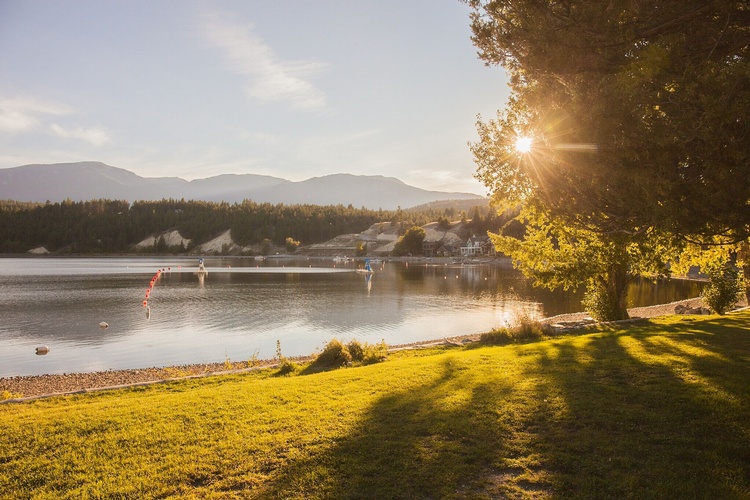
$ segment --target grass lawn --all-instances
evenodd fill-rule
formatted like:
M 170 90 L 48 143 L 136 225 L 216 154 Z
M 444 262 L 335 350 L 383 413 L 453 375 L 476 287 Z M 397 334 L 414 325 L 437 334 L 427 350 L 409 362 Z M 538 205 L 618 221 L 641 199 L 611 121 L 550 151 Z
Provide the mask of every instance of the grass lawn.
M 667 317 L 646 323 L 523 345 L 435 349 L 394 354 L 386 363 L 307 375 L 275 376 L 272 371 L 185 381 L 144 387 L 0 405 L 0 498 L 151 498 L 158 497 L 237 498 L 695 498 L 717 499 L 750 498 L 750 310 L 721 317 Z

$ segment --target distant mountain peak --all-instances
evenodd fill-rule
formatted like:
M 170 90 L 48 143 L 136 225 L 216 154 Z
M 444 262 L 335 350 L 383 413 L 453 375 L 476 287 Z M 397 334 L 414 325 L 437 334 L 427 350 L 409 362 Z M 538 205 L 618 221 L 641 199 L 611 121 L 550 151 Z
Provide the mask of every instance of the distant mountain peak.
M 484 200 L 484 197 L 470 193 L 430 191 L 411 186 L 396 178 L 379 175 L 331 174 L 296 182 L 272 176 L 251 174 L 223 174 L 207 178 L 187 181 L 178 177 L 142 177 L 130 171 L 95 161 L 84 161 L 72 163 L 35 164 L 0 170 L 0 199 L 37 202 L 72 200 L 117 199 L 132 202 L 143 200 L 180 199 L 235 203 L 248 199 L 259 203 L 266 202 L 277 204 L 348 205 L 378 209 L 406 208 L 435 201 L 454 199 L 471 199 Z

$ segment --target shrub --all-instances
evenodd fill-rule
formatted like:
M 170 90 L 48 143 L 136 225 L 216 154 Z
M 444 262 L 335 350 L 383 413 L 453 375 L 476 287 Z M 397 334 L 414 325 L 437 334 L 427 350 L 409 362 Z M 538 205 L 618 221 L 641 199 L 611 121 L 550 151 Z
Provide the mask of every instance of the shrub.
M 346 346 L 336 339 L 331 339 L 320 354 L 316 358 L 313 363 L 313 366 L 324 368 L 330 368 L 343 366 L 348 364 L 352 361 L 352 357 Z
M 365 355 L 365 348 L 356 340 L 352 340 L 346 345 L 346 349 L 347 349 L 351 357 L 352 362 L 363 362 Z
M 286 375 L 292 373 L 297 369 L 297 365 L 288 359 L 284 357 L 279 363 L 278 368 L 279 368 L 277 373 L 280 375 Z
M 701 295 L 706 304 L 718 314 L 722 315 L 728 310 L 734 307 L 740 299 L 740 295 L 744 292 L 744 281 L 737 270 L 732 266 L 726 263 L 726 265 L 708 270 L 709 282 L 704 288 Z
M 383 340 L 378 344 L 373 345 L 365 343 L 364 348 L 364 353 L 363 358 L 360 362 L 364 365 L 374 364 L 383 361 L 387 358 L 387 346 Z
M 490 345 L 505 345 L 509 344 L 513 342 L 513 338 L 508 327 L 501 327 L 488 332 L 483 333 L 480 337 L 480 343 Z
M 366 343 L 362 344 L 356 340 L 351 341 L 345 345 L 335 338 L 325 346 L 323 350 L 314 360 L 307 371 L 310 373 L 333 368 L 337 368 L 351 364 L 366 365 L 377 363 L 386 359 L 387 355 L 387 346 L 384 341 L 374 345 Z
M 549 326 L 533 319 L 525 313 L 517 318 L 517 324 L 512 330 L 514 333 L 514 337 L 517 341 L 526 342 L 531 342 L 540 340 L 548 334 L 549 330 Z
M 542 340 L 549 332 L 549 327 L 541 322 L 532 319 L 525 313 L 517 317 L 515 325 L 507 327 L 503 327 L 484 333 L 480 337 L 480 343 L 490 345 L 505 345 L 513 343 L 528 343 Z

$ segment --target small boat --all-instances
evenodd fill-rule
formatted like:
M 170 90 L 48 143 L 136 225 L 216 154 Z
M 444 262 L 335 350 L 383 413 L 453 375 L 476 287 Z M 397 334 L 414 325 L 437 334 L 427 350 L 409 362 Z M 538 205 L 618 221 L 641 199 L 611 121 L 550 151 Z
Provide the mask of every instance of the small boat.
M 204 264 L 204 260 L 202 257 L 199 261 L 198 268 L 199 269 L 194 272 L 195 275 L 200 276 L 207 276 L 208 272 Z

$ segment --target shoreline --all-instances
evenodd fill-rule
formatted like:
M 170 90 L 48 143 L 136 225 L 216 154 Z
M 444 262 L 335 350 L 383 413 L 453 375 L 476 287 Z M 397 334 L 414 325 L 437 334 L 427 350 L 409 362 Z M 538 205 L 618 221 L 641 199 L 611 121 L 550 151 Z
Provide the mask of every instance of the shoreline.
M 0 394 L 7 390 L 12 397 L 4 400 L 0 399 L 0 403 L 18 402 L 41 398 L 68 395 L 155 384 L 187 379 L 240 373 L 276 367 L 275 359 L 252 362 L 222 362 L 138 369 L 113 370 L 79 373 L 0 377 Z M 643 319 L 675 314 L 676 305 L 684 305 L 691 308 L 706 306 L 700 297 L 665 304 L 627 309 L 631 317 Z M 389 346 L 389 351 L 446 345 L 461 345 L 478 340 L 481 334 L 470 334 L 446 338 Z M 586 312 L 564 314 L 541 319 L 542 323 L 555 325 L 559 328 L 581 327 L 595 324 Z M 313 355 L 300 357 L 288 358 L 297 363 L 311 360 Z M 744 300 L 738 305 L 746 307 L 748 303 Z

